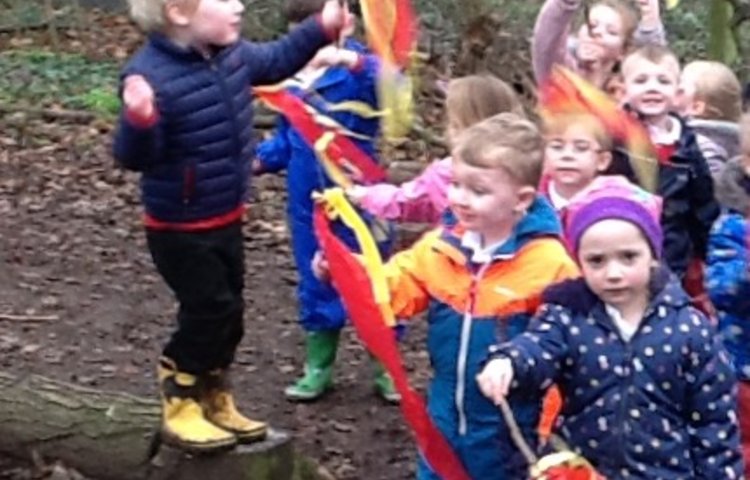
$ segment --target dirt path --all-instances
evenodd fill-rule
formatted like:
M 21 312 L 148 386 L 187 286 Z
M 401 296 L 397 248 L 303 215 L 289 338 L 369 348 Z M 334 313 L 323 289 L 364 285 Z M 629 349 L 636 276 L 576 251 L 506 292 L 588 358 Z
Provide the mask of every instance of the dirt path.
M 136 177 L 114 169 L 109 152 L 110 132 L 86 126 L 64 126 L 32 121 L 21 138 L 14 126 L 0 118 L 0 285 L 0 312 L 21 315 L 57 315 L 59 321 L 0 321 L 0 365 L 15 374 L 36 373 L 84 385 L 155 396 L 155 361 L 173 320 L 174 305 L 170 294 L 155 272 L 145 247 L 136 189 Z M 247 278 L 246 336 L 241 345 L 236 364 L 236 382 L 240 405 L 248 412 L 295 433 L 300 450 L 317 459 L 339 479 L 412 479 L 415 451 L 397 408 L 386 406 L 372 395 L 368 358 L 349 330 L 337 364 L 336 391 L 318 403 L 303 406 L 286 403 L 281 392 L 300 370 L 302 335 L 296 323 L 295 280 L 283 214 L 284 205 L 283 178 L 265 177 L 258 181 L 246 228 Z M 412 327 L 403 348 L 417 382 L 423 384 L 427 358 L 419 349 L 424 340 L 424 327 Z

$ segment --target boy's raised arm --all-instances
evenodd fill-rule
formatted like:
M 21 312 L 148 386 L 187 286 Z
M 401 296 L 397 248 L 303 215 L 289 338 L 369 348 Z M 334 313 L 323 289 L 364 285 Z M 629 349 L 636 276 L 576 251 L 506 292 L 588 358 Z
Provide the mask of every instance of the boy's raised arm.
M 316 15 L 302 22 L 288 34 L 276 41 L 260 43 L 243 42 L 243 55 L 245 61 L 252 65 L 251 85 L 266 85 L 276 83 L 291 76 L 303 68 L 315 55 L 320 48 L 337 40 L 345 19 L 343 10 L 337 0 L 329 0 L 325 5 L 320 15 Z

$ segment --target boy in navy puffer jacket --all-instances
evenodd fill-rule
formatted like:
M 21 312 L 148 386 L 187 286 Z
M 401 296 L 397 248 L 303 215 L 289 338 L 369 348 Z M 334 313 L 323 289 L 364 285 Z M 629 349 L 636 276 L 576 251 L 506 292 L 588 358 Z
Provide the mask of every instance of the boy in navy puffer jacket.
M 750 475 L 750 412 L 750 256 L 748 249 L 750 202 L 750 193 L 745 190 L 747 179 L 743 158 L 750 158 L 750 116 L 744 115 L 741 124 L 742 140 L 741 144 L 742 156 L 731 159 L 724 167 L 716 180 L 717 197 L 722 207 L 722 214 L 713 226 L 709 238 L 706 274 L 706 286 L 708 294 L 718 313 L 719 329 L 724 344 L 731 355 L 734 370 L 739 380 L 738 401 L 738 413 L 741 431 L 743 456 L 745 460 L 746 478 Z
M 662 252 L 662 230 L 659 224 L 660 200 L 619 177 L 600 177 L 569 206 L 564 233 L 580 264 L 584 278 L 559 284 L 546 290 L 542 308 L 527 332 L 509 342 L 492 348 L 489 362 L 478 378 L 483 393 L 498 403 L 510 392 L 533 392 L 555 383 L 561 389 L 564 405 L 553 431 L 608 479 L 740 479 L 743 475 L 736 410 L 736 382 L 726 354 L 706 317 L 692 306 L 677 279 L 658 263 Z
M 280 41 L 260 45 L 240 39 L 243 5 L 239 0 L 130 0 L 131 15 L 148 34 L 148 41 L 123 70 L 121 93 L 124 107 L 120 118 L 114 144 L 114 156 L 123 167 L 142 172 L 141 185 L 148 245 L 155 265 L 179 301 L 178 327 L 165 347 L 158 367 L 162 399 L 162 439 L 179 447 L 199 451 L 230 448 L 239 441 L 253 441 L 265 437 L 266 425 L 245 417 L 236 410 L 226 374 L 243 333 L 243 309 L 244 263 L 241 224 L 253 157 L 251 85 L 276 83 L 302 68 L 321 47 L 337 37 L 344 20 L 338 0 L 329 1 L 320 16 L 306 21 Z

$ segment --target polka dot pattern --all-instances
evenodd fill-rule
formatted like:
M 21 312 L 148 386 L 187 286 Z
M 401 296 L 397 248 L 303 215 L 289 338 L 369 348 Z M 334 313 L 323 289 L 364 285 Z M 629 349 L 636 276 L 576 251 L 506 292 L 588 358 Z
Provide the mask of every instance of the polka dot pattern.
M 721 348 L 707 319 L 689 305 L 688 298 L 673 279 L 653 301 L 634 336 L 628 341 L 624 341 L 601 301 L 597 302 L 590 312 L 578 313 L 560 304 L 547 304 L 532 323 L 528 332 L 499 347 L 498 353 L 513 359 L 515 378 L 522 388 L 547 386 L 553 382 L 560 387 L 564 401 L 563 411 L 556 425 L 556 432 L 569 445 L 595 464 L 606 478 L 663 479 L 703 478 L 708 479 L 741 478 L 742 469 L 731 367 L 719 354 Z

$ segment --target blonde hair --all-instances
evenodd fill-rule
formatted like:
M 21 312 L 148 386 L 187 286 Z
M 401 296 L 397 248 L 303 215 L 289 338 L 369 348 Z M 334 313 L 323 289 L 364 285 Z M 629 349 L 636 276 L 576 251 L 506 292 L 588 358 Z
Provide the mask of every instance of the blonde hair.
M 191 9 L 196 7 L 201 0 L 128 0 L 130 15 L 133 20 L 140 28 L 146 32 L 160 31 L 166 26 L 167 22 L 165 11 L 166 5 L 171 2 L 184 5 Z
M 663 46 L 650 44 L 634 50 L 625 57 L 622 63 L 621 71 L 623 75 L 626 75 L 629 66 L 636 59 L 644 59 L 655 64 L 660 64 L 668 61 L 673 62 L 676 69 L 676 75 L 679 76 L 680 72 L 680 63 L 676 54 L 668 48 Z
M 694 61 L 685 66 L 682 75 L 689 74 L 695 79 L 695 96 L 705 102 L 705 112 L 700 116 L 706 119 L 721 120 L 737 122 L 742 114 L 742 88 L 738 79 L 731 69 L 722 63 L 714 61 Z
M 563 113 L 559 114 L 545 115 L 543 119 L 543 130 L 545 135 L 563 135 L 571 126 L 575 125 L 583 127 L 597 142 L 603 151 L 607 151 L 611 150 L 613 146 L 613 139 L 601 120 L 593 114 L 582 112 L 576 112 L 574 113 Z
M 536 188 L 540 180 L 543 165 L 544 143 L 542 136 L 534 123 L 515 113 L 501 113 L 478 123 L 470 127 L 459 135 L 453 153 L 453 161 L 461 162 L 471 166 L 483 168 L 501 168 L 521 186 L 531 186 Z
M 463 129 L 470 127 L 475 124 L 494 115 L 505 112 L 511 112 L 524 117 L 523 108 L 513 88 L 500 79 L 491 75 L 472 75 L 451 80 L 448 85 L 446 96 L 446 111 L 447 117 Z

